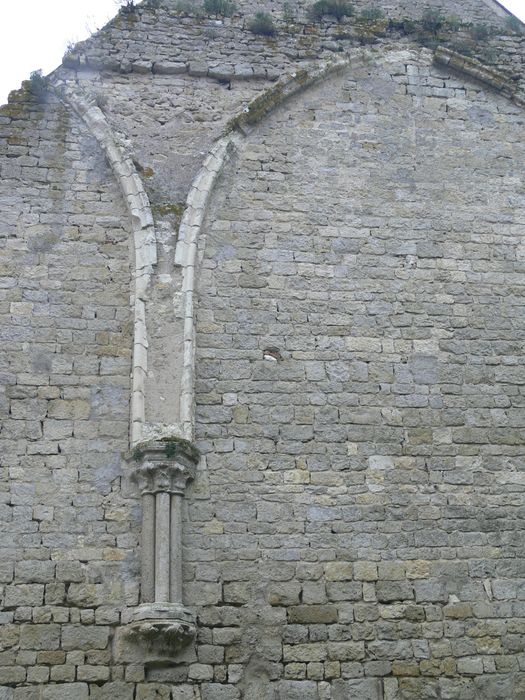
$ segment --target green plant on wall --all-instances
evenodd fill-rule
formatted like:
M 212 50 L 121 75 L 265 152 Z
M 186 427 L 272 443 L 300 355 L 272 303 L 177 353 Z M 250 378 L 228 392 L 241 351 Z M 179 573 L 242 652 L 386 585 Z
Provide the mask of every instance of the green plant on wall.
M 136 8 L 134 0 L 122 0 L 120 10 L 123 14 L 130 14 L 134 12 L 135 12 Z
M 505 26 L 510 32 L 515 33 L 522 36 L 525 32 L 525 25 L 516 17 L 510 14 L 505 21 Z
M 157 213 L 161 216 L 168 216 L 172 215 L 178 219 L 182 218 L 185 208 L 185 203 L 168 203 L 164 204 L 156 205 L 153 206 L 155 213 Z
M 454 15 L 446 16 L 445 20 L 446 30 L 453 32 L 457 32 L 461 29 L 462 25 L 461 19 Z
M 248 29 L 253 33 L 257 35 L 268 36 L 274 36 L 276 33 L 276 28 L 270 15 L 264 12 L 258 12 L 248 25 Z
M 28 86 L 29 92 L 37 98 L 40 102 L 44 102 L 48 89 L 48 80 L 43 75 L 41 70 L 36 70 L 30 73 L 30 78 L 28 82 Z
M 427 9 L 423 14 L 421 20 L 421 25 L 423 30 L 429 32 L 436 34 L 443 26 L 445 22 L 445 18 L 438 10 L 432 9 Z
M 359 16 L 362 20 L 371 22 L 380 20 L 384 18 L 384 13 L 380 8 L 376 7 L 369 7 L 371 8 L 366 8 L 362 10 Z
M 482 23 L 478 23 L 471 26 L 470 31 L 471 36 L 477 41 L 481 41 L 486 39 L 490 36 L 491 32 L 491 28 L 487 25 Z
M 450 43 L 450 49 L 465 56 L 472 57 L 474 54 L 474 49 L 471 42 L 463 41 L 458 41 Z
M 309 14 L 313 20 L 320 21 L 325 16 L 333 17 L 339 21 L 344 17 L 348 17 L 354 15 L 354 10 L 353 5 L 346 0 L 318 0 L 310 7 Z
M 153 445 L 162 443 L 165 456 L 169 459 L 173 459 L 178 454 L 186 455 L 195 462 L 199 462 L 200 454 L 198 448 L 185 438 L 174 437 L 164 437 L 157 440 L 147 441 L 136 445 L 132 452 L 132 459 L 139 463 L 145 456 L 148 450 Z
M 406 18 L 400 19 L 389 19 L 388 26 L 389 30 L 397 30 L 407 35 L 414 34 L 417 30 L 417 26 L 416 22 L 410 19 Z
M 206 13 L 214 15 L 217 17 L 221 16 L 228 17 L 234 14 L 236 10 L 236 5 L 229 0 L 204 0 L 203 8 Z
M 290 3 L 285 1 L 283 4 L 283 19 L 287 22 L 294 22 L 296 19 L 296 14 L 293 8 L 290 4 Z
M 75 52 L 75 45 L 73 42 L 69 41 L 66 46 L 66 49 L 62 59 L 63 62 L 66 63 L 69 61 L 73 61 L 74 60 Z
M 177 0 L 174 7 L 175 11 L 176 12 L 183 15 L 193 15 L 198 16 L 202 15 L 202 9 L 194 4 L 193 0 Z

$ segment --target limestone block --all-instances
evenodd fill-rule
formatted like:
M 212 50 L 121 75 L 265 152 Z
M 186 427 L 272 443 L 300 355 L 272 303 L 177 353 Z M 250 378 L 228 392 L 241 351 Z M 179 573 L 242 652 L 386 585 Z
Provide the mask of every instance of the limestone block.
M 155 61 L 153 65 L 153 73 L 164 74 L 168 75 L 171 74 L 178 74 L 185 73 L 187 69 L 186 64 L 181 62 L 172 62 L 163 60 L 161 61 Z
M 378 571 L 377 564 L 373 562 L 359 561 L 354 563 L 353 567 L 354 573 L 354 577 L 356 580 L 367 581 L 376 581 L 378 578 Z
M 132 684 L 121 682 L 107 682 L 100 686 L 92 685 L 90 687 L 90 696 L 99 700 L 133 700 L 134 687 Z
M 288 608 L 288 618 L 291 623 L 332 623 L 337 621 L 337 608 L 332 605 L 301 605 Z
M 3 649 L 7 649 L 12 647 L 18 644 L 19 639 L 20 635 L 20 628 L 18 625 L 8 624 L 3 624 L 0 628 L 0 642 Z
M 42 689 L 42 696 L 43 700 L 69 700 L 73 697 L 82 700 L 87 700 L 88 696 L 88 685 L 85 683 L 65 683 L 56 685 L 50 684 Z
M 89 401 L 73 400 L 66 401 L 62 400 L 54 400 L 49 402 L 48 411 L 48 417 L 58 419 L 85 419 L 89 418 L 91 409 Z
M 22 584 L 20 585 L 7 586 L 5 590 L 5 605 L 8 607 L 34 605 L 43 605 L 44 586 L 40 584 Z
M 241 697 L 239 691 L 235 686 L 212 683 L 203 683 L 201 686 L 201 694 L 202 700 L 236 700 Z
M 87 626 L 67 625 L 62 628 L 62 648 L 66 650 L 81 649 L 81 650 L 96 649 L 106 649 L 109 638 L 109 628 L 105 626 Z
M 365 650 L 363 642 L 329 642 L 328 647 L 328 659 L 334 661 L 352 661 L 363 660 L 365 657 Z
M 40 649 L 47 650 L 58 649 L 60 642 L 60 626 L 51 624 L 43 624 L 41 625 L 22 625 L 20 629 L 20 647 L 23 649 Z
M 317 685 L 317 683 L 313 681 L 291 681 L 280 681 L 277 686 L 277 691 L 279 700 L 319 700 Z
M 325 565 L 325 576 L 327 581 L 348 581 L 353 579 L 353 567 L 351 563 L 341 562 L 330 562 Z
M 335 680 L 333 684 L 333 691 L 335 700 L 342 700 L 346 697 L 351 697 L 353 693 L 357 697 L 368 697 L 372 700 L 379 700 L 382 695 L 382 685 L 380 679 L 365 679 L 361 680 Z
M 204 62 L 195 60 L 197 61 L 190 61 L 188 67 L 188 71 L 191 76 L 198 77 L 205 77 L 208 73 L 208 64 Z

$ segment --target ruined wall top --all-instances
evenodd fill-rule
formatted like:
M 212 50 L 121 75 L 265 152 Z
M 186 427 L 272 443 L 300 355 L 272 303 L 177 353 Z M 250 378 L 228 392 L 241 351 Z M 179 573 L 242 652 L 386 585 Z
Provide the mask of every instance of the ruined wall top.
M 385 15 L 400 15 L 412 18 L 416 18 L 424 12 L 430 9 L 468 21 L 490 21 L 503 20 L 510 14 L 497 0 L 442 0 L 392 0 L 376 2 L 369 0 L 352 0 L 351 4 L 358 12 L 364 9 L 377 8 L 381 9 Z M 239 0 L 235 4 L 240 14 L 251 14 L 263 11 L 270 12 L 276 16 L 290 14 L 305 18 L 313 0 L 255 0 Z M 201 3 L 197 0 L 191 0 L 184 2 L 177 0 L 147 0 L 141 5 L 155 9 L 162 8 L 169 11 L 180 11 L 181 7 L 193 6 L 198 7 Z
M 86 41 L 79 44 L 64 57 L 63 67 L 73 69 L 145 74 L 188 73 L 196 77 L 207 76 L 221 80 L 257 78 L 275 80 L 298 64 L 321 58 L 329 60 L 355 46 L 396 41 L 421 44 L 433 50 L 440 44 L 467 57 L 473 57 L 494 69 L 506 72 L 511 80 L 519 81 L 524 72 L 524 26 L 494 0 L 467 0 L 461 3 L 450 0 L 431 2 L 424 0 L 394 0 L 376 5 L 364 0 L 341 4 L 352 7 L 352 15 L 338 19 L 331 15 L 312 17 L 313 1 L 293 0 L 286 2 L 267 0 L 262 4 L 247 0 L 235 3 L 233 12 L 213 12 L 199 0 L 147 0 L 142 3 L 124 5 L 117 16 L 102 30 Z M 272 25 L 268 31 L 253 32 L 253 17 L 263 9 Z

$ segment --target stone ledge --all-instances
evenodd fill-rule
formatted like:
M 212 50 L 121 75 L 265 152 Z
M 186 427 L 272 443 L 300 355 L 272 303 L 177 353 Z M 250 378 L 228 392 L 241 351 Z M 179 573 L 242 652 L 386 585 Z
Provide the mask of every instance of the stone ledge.
M 129 641 L 145 646 L 150 651 L 156 651 L 175 654 L 189 644 L 195 636 L 196 632 L 195 617 L 192 611 L 178 604 L 162 603 L 151 603 L 141 605 L 133 611 L 130 624 L 126 627 L 125 633 Z
M 274 81 L 278 79 L 279 72 L 270 68 L 255 68 L 247 64 L 233 65 L 228 65 L 198 61 L 194 60 L 172 61 L 117 60 L 100 56 L 91 56 L 87 54 L 72 53 L 63 58 L 62 67 L 79 71 L 86 71 L 95 70 L 126 74 L 131 73 L 161 75 L 181 75 L 186 74 L 192 77 L 208 77 L 221 82 L 254 80 L 259 81 L 263 80 Z

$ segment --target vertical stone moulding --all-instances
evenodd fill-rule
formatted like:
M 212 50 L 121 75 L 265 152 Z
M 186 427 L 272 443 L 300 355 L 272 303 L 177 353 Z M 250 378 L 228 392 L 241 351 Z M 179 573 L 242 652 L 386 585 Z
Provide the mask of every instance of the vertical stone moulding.
M 182 595 L 182 501 L 187 483 L 194 478 L 199 455 L 198 450 L 188 441 L 178 438 L 165 438 L 140 444 L 134 450 L 136 465 L 132 477 L 140 489 L 142 501 L 141 603 L 133 612 L 128 630 L 130 639 L 154 649 L 173 654 L 180 650 L 192 640 L 196 631 L 194 613 L 183 606 Z

